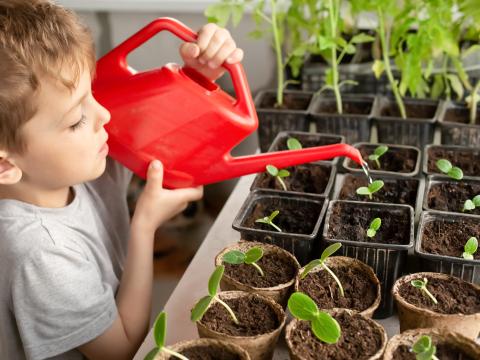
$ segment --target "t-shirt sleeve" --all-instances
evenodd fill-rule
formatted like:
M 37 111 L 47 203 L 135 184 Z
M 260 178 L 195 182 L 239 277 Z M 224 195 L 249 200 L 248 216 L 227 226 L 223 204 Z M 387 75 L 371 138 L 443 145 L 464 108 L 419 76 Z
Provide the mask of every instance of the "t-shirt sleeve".
M 99 271 L 94 263 L 90 261 L 81 253 L 71 249 L 51 247 L 52 249 L 29 255 L 19 267 L 11 285 L 12 289 L 12 307 L 21 339 L 28 359 L 44 359 L 69 351 L 97 337 L 106 331 L 113 323 L 117 315 L 117 309 L 112 288 L 100 278 Z

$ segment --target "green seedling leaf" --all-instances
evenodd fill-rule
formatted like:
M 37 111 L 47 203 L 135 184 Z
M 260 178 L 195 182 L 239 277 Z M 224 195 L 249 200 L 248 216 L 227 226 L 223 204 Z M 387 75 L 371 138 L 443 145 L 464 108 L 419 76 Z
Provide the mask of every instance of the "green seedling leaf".
M 476 207 L 480 207 L 480 194 L 478 195 L 476 195 L 472 200 L 472 201 Z
M 210 296 L 214 297 L 217 293 L 221 279 L 224 273 L 225 267 L 222 265 L 218 265 L 212 274 L 209 280 L 208 285 L 208 289 Z
M 351 42 L 355 44 L 362 43 L 372 42 L 376 39 L 375 38 L 371 36 L 364 33 L 360 33 L 356 35 L 351 39 Z
M 201 320 L 201 319 L 209 307 L 214 298 L 214 297 L 208 295 L 201 298 L 194 307 L 191 312 L 191 321 L 194 322 Z
M 342 244 L 340 243 L 334 243 L 326 248 L 322 253 L 320 259 L 322 262 L 339 250 L 342 246 Z
M 476 252 L 478 248 L 478 241 L 476 237 L 472 237 L 470 238 L 469 238 L 464 247 L 464 251 L 462 255 L 464 259 L 472 260 L 474 259 L 474 255 Z
M 370 223 L 369 228 L 367 231 L 367 236 L 371 238 L 375 236 L 377 232 L 380 228 L 381 224 L 381 220 L 380 218 L 376 218 Z
M 463 172 L 460 168 L 456 167 L 453 166 L 449 160 L 443 159 L 439 159 L 436 163 L 437 168 L 443 173 L 456 180 L 461 180 L 463 177 Z
M 245 259 L 245 254 L 242 252 L 238 250 L 233 250 L 224 254 L 222 260 L 227 263 L 236 265 L 244 263 Z
M 272 221 L 273 221 L 276 216 L 279 216 L 277 215 L 281 212 L 278 210 L 274 210 L 276 211 L 273 211 L 269 217 L 269 220 Z
M 266 168 L 267 172 L 272 176 L 276 177 L 278 175 L 279 171 L 275 166 L 271 165 L 267 165 Z
M 158 348 L 162 348 L 163 347 L 165 343 L 166 331 L 166 314 L 165 312 L 161 312 L 157 317 L 154 323 L 154 336 L 155 342 Z
M 380 79 L 380 78 L 382 74 L 385 70 L 385 66 L 383 61 L 379 60 L 375 60 L 373 65 L 372 66 L 372 70 L 376 78 L 376 79 Z
M 295 138 L 291 137 L 287 140 L 287 146 L 289 150 L 295 150 L 302 149 L 302 146 L 299 140 Z
M 290 176 L 290 172 L 288 170 L 283 169 L 279 170 L 277 177 L 278 176 L 280 178 L 284 178 Z
M 310 262 L 305 266 L 304 270 L 301 275 L 301 279 L 304 279 L 308 274 L 308 273 L 316 267 L 322 264 L 324 262 L 319 259 L 315 259 Z
M 480 207 L 480 195 L 476 195 L 473 199 L 469 199 L 465 201 L 462 211 L 464 212 L 467 211 L 471 211 L 478 207 Z
M 273 223 L 273 219 L 280 213 L 278 212 L 280 211 L 276 210 L 272 212 L 271 215 L 258 219 L 255 220 L 255 222 L 267 224 L 271 226 L 275 229 L 280 232 L 282 232 L 282 231 L 277 225 Z
M 294 292 L 290 297 L 287 304 L 288 308 L 292 314 L 292 315 L 301 320 L 311 321 L 317 317 L 319 312 L 318 308 L 315 302 L 307 295 L 303 293 L 299 292 Z
M 369 191 L 368 187 L 361 187 L 356 190 L 356 192 L 357 194 L 362 195 L 366 195 L 370 196 L 371 194 L 370 189 Z
M 383 145 L 379 145 L 374 151 L 373 154 L 372 154 L 368 156 L 369 160 L 374 161 L 379 169 L 381 168 L 379 160 L 381 156 L 383 156 L 388 150 L 389 149 L 388 146 Z
M 375 180 L 370 184 L 366 187 L 359 187 L 356 191 L 357 194 L 361 195 L 365 195 L 369 196 L 370 199 L 372 199 L 372 195 L 378 191 L 384 186 L 384 182 L 381 180 Z
M 456 167 L 453 167 L 449 172 L 447 175 L 452 178 L 456 180 L 461 180 L 463 177 L 463 172 L 460 168 Z
M 261 248 L 257 247 L 254 247 L 250 249 L 245 253 L 245 263 L 247 264 L 251 264 L 256 262 L 261 259 L 263 255 L 263 251 Z
M 154 360 L 156 356 L 160 349 L 157 347 L 156 347 L 150 351 L 144 358 L 144 360 Z
M 436 352 L 436 346 L 432 344 L 432 340 L 429 336 L 425 335 L 419 338 L 413 345 L 412 350 L 416 355 L 416 360 L 437 360 L 439 359 L 435 356 Z
M 237 265 L 245 263 L 245 264 L 254 266 L 257 269 L 261 276 L 264 276 L 264 272 L 261 268 L 256 262 L 262 258 L 263 254 L 263 250 L 259 247 L 251 247 L 245 254 L 241 251 L 237 250 L 233 250 L 226 253 L 223 257 L 223 261 L 228 263 Z
M 416 279 L 411 281 L 411 285 L 421 290 L 425 295 L 429 296 L 432 301 L 436 304 L 438 303 L 437 299 L 431 293 L 427 288 L 428 280 L 429 279 L 425 278 L 423 280 L 419 279 Z
M 266 168 L 267 173 L 276 178 L 284 190 L 287 191 L 287 188 L 285 182 L 281 179 L 287 177 L 290 175 L 290 174 L 288 170 L 282 169 L 280 170 L 273 165 L 267 165 Z

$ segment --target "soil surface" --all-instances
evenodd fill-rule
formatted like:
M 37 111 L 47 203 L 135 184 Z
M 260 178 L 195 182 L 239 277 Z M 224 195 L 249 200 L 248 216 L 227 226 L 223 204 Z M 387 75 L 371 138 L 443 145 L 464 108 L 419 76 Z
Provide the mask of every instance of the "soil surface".
M 439 304 L 434 304 L 432 300 L 424 292 L 408 283 L 402 284 L 399 289 L 399 293 L 402 298 L 409 303 L 418 307 L 426 309 L 443 314 L 474 314 L 480 312 L 480 291 L 476 290 L 472 285 L 457 278 L 453 277 L 447 280 L 434 278 L 428 278 L 427 288 L 437 300 Z
M 371 327 L 367 320 L 359 316 L 350 316 L 345 313 L 335 316 L 342 330 L 342 334 L 339 340 L 336 344 L 327 344 L 318 340 L 311 330 L 308 322 L 302 321 L 298 327 L 292 332 L 291 341 L 293 348 L 303 356 L 306 360 L 331 359 L 339 360 L 356 359 L 354 360 L 368 359 L 378 351 L 382 345 L 382 334 L 375 328 Z
M 332 276 L 324 269 L 314 272 L 310 272 L 299 284 L 300 291 L 310 296 L 316 302 L 320 309 L 345 308 L 355 310 L 360 312 L 367 309 L 374 303 L 377 293 L 377 287 L 366 274 L 362 272 L 357 268 L 345 267 L 346 266 L 334 267 L 329 267 L 336 275 L 339 279 L 344 290 L 344 296 L 341 296 L 339 288 Z
M 266 109 L 278 109 L 301 110 L 307 110 L 312 96 L 310 94 L 300 93 L 284 93 L 283 102 L 283 106 L 276 106 L 276 93 L 267 93 L 263 98 L 259 108 Z
M 434 147 L 428 150 L 428 172 L 437 173 L 441 173 L 436 166 L 437 159 L 447 159 L 455 166 L 461 168 L 465 176 L 480 176 L 480 149 L 470 149 L 458 150 Z
M 285 168 L 290 172 L 290 176 L 282 179 L 284 181 L 288 191 L 293 191 L 305 193 L 324 194 L 332 172 L 332 167 L 330 166 L 318 164 L 307 164 Z M 262 172 L 255 182 L 256 183 L 255 188 L 266 188 L 284 191 L 283 187 L 277 179 L 266 172 Z
M 316 203 L 296 200 L 285 198 L 276 197 L 274 198 L 263 198 L 255 203 L 253 210 L 247 217 L 242 225 L 251 228 L 272 231 L 278 231 L 268 224 L 258 223 L 254 220 L 269 216 L 275 209 L 281 212 L 274 218 L 273 223 L 279 227 L 283 232 L 299 234 L 312 234 L 321 212 L 323 203 Z
M 370 208 L 366 206 L 358 206 L 358 204 L 335 203 L 332 210 L 329 220 L 327 238 L 332 239 L 346 240 L 362 242 L 368 242 L 388 244 L 400 244 L 404 245 L 409 244 L 411 227 L 410 220 L 410 212 L 406 209 L 389 209 L 389 207 L 375 208 Z M 377 217 L 381 218 L 382 222 L 381 227 L 373 238 L 367 237 L 366 233 L 372 220 Z
M 463 353 L 461 349 L 452 346 L 448 344 L 437 343 L 435 345 L 437 349 L 436 354 L 435 354 L 439 360 L 475 360 L 464 353 Z M 414 354 L 409 347 L 405 345 L 400 345 L 395 351 L 393 355 L 393 360 L 416 360 L 415 352 Z
M 371 172 L 380 171 L 387 171 L 401 173 L 410 173 L 414 171 L 417 163 L 418 156 L 418 152 L 412 149 L 389 147 L 389 150 L 379 159 L 380 165 L 379 169 L 376 162 L 368 159 L 368 156 L 372 154 L 378 145 L 363 145 L 358 147 L 363 159 L 367 162 Z M 355 169 L 359 169 L 361 167 L 356 163 L 350 160 L 349 160 L 347 165 Z
M 372 196 L 372 199 L 366 196 L 356 194 L 356 189 L 362 186 L 367 186 L 368 182 L 365 176 L 358 177 L 351 175 L 345 175 L 344 182 L 339 197 L 340 200 L 351 200 L 371 202 L 391 203 L 398 204 L 406 204 L 415 207 L 418 189 L 419 181 L 414 179 L 383 179 L 384 183 L 384 187 Z
M 470 124 L 470 113 L 469 115 L 470 110 L 468 108 L 464 107 L 456 107 L 445 110 L 445 114 L 443 120 L 445 122 L 451 122 L 465 124 Z M 480 126 L 480 111 L 477 112 L 476 120 L 475 124 Z
M 437 109 L 437 105 L 421 104 L 413 104 L 405 103 L 405 107 L 407 118 L 412 118 L 420 120 L 429 120 L 434 118 Z M 389 102 L 386 106 L 381 109 L 381 116 L 390 117 L 401 117 L 400 112 L 395 102 Z
M 271 252 L 273 253 L 265 253 L 264 256 L 256 263 L 261 267 L 264 272 L 264 276 L 261 276 L 258 270 L 252 265 L 243 264 L 235 265 L 224 263 L 225 267 L 225 274 L 234 279 L 244 284 L 259 288 L 263 288 L 272 287 L 286 283 L 295 278 L 297 271 L 296 266 L 292 259 L 281 254 Z
M 241 360 L 240 356 L 224 348 L 216 346 L 202 346 L 198 345 L 184 350 L 179 353 L 183 355 L 190 360 Z M 172 360 L 179 360 L 175 357 L 171 356 L 167 359 Z
M 202 318 L 201 323 L 210 329 L 217 332 L 234 336 L 252 336 L 269 333 L 275 330 L 280 325 L 278 317 L 272 307 L 267 303 L 255 297 L 243 297 L 239 298 L 223 300 L 234 312 L 239 322 L 238 326 L 233 320 L 228 312 L 223 306 L 216 302 L 209 308 Z
M 370 114 L 373 105 L 373 101 L 343 101 L 343 114 L 368 115 Z M 335 101 L 328 101 L 324 100 L 317 103 L 317 106 L 313 110 L 313 114 L 338 114 L 337 110 L 337 106 Z
M 462 213 L 463 207 L 466 200 L 471 199 L 475 196 L 480 194 L 480 181 L 478 182 L 445 182 L 433 184 L 430 188 L 427 195 L 428 202 L 428 206 L 430 209 L 443 211 L 456 212 Z M 480 215 L 480 208 L 476 208 L 472 210 L 463 212 L 466 214 Z
M 432 254 L 457 257 L 463 258 L 464 246 L 467 241 L 470 237 L 474 236 L 480 239 L 480 221 L 473 219 L 459 219 L 457 218 L 448 220 L 448 214 L 446 218 L 438 218 L 430 220 L 425 224 L 422 238 L 421 247 L 424 252 Z M 480 250 L 474 254 L 474 259 L 480 260 Z
M 327 136 L 315 134 L 293 134 L 288 136 L 284 137 L 278 142 L 278 146 L 274 146 L 276 147 L 271 150 L 274 151 L 283 151 L 288 150 L 287 143 L 289 137 L 293 137 L 297 139 L 301 144 L 303 148 L 307 148 L 328 145 L 336 144 L 341 142 L 341 137 L 336 137 L 335 135 Z

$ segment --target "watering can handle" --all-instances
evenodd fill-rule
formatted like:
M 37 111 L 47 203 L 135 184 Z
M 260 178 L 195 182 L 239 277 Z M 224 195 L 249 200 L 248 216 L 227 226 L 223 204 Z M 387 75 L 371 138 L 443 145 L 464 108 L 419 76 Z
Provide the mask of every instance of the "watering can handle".
M 155 20 L 133 35 L 122 43 L 97 62 L 99 67 L 107 67 L 109 70 L 102 73 L 108 73 L 118 78 L 132 75 L 132 69 L 128 67 L 127 58 L 128 54 L 160 32 L 166 30 L 170 32 L 186 42 L 192 42 L 196 41 L 198 34 L 179 21 L 173 18 L 163 17 Z M 234 106 L 240 110 L 246 112 L 250 115 L 255 115 L 253 103 L 244 71 L 243 67 L 240 63 L 234 64 L 229 64 L 225 63 L 221 65 L 230 73 L 236 95 L 237 100 Z

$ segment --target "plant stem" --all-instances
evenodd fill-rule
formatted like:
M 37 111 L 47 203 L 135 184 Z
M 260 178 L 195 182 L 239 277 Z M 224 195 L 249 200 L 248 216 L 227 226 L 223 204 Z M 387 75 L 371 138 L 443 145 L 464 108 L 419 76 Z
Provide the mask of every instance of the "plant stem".
M 161 350 L 162 351 L 168 354 L 178 358 L 182 360 L 189 360 L 188 358 L 176 352 L 165 347 L 162 347 Z
M 271 0 L 271 8 L 272 14 L 271 12 L 272 21 L 271 23 L 274 41 L 274 46 L 276 55 L 277 69 L 277 106 L 283 105 L 283 92 L 284 72 L 283 74 L 284 68 L 282 58 L 282 50 L 280 42 L 278 27 L 277 18 L 276 0 Z
M 331 47 L 331 56 L 332 78 L 333 76 L 332 82 L 332 86 L 335 94 L 337 110 L 338 114 L 343 114 L 342 101 L 338 81 L 337 53 L 336 45 Z M 331 36 L 333 40 L 336 36 L 337 31 L 336 28 L 336 13 L 335 9 L 338 4 L 336 0 L 329 0 L 329 15 Z
M 379 24 L 379 29 L 382 52 L 383 61 L 384 61 L 385 70 L 391 86 L 402 118 L 406 120 L 406 113 L 404 104 L 401 96 L 399 90 L 397 81 L 394 79 L 391 68 L 390 64 L 389 53 L 389 48 L 386 37 L 386 31 L 384 17 L 383 13 L 380 7 L 377 7 L 377 13 Z
M 451 99 L 451 91 L 449 82 L 448 77 L 448 55 L 445 54 L 444 57 L 442 67 L 442 71 L 443 75 L 442 75 L 444 83 L 446 99 L 449 100 Z
M 325 270 L 327 270 L 334 279 L 338 285 L 340 290 L 341 296 L 344 297 L 344 291 L 342 285 L 340 281 L 333 271 L 324 263 L 322 263 L 322 267 L 323 266 Z
M 254 262 L 250 264 L 255 267 L 261 275 L 262 276 L 264 276 L 264 273 L 260 266 Z
M 423 288 L 422 286 L 422 289 L 431 299 L 434 303 L 434 304 L 438 304 L 438 301 L 437 300 L 430 292 L 426 287 L 425 285 Z
M 234 321 L 238 326 L 239 322 L 232 309 L 224 302 L 219 298 L 216 296 L 215 298 L 221 305 L 225 307 L 225 308 L 229 313 Z
M 380 163 L 378 159 L 375 159 L 375 162 L 379 170 L 381 167 Z
M 287 188 L 285 182 L 278 176 L 276 177 L 279 182 L 284 190 L 285 191 L 287 191 Z
M 269 222 L 269 224 L 277 230 L 277 231 L 282 232 L 282 231 L 277 225 L 272 222 Z
M 480 79 L 476 84 L 471 95 L 470 114 L 470 124 L 474 125 L 476 121 L 476 117 L 478 100 L 478 93 L 480 89 Z

